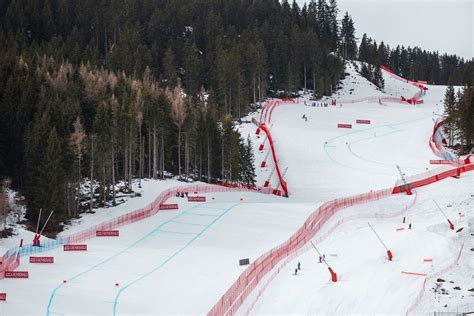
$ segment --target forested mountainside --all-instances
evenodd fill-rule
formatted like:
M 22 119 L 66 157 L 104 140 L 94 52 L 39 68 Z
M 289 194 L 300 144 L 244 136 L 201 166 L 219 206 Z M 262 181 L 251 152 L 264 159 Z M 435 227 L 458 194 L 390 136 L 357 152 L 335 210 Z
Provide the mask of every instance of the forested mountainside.
M 296 3 L 274 0 L 41 0 L 2 0 L 0 4 L 0 178 L 8 177 L 25 196 L 28 204 L 28 218 L 36 218 L 39 209 L 55 211 L 50 229 L 57 230 L 62 222 L 93 206 L 115 204 L 117 181 L 125 181 L 124 191 L 130 191 L 132 178 L 157 177 L 173 174 L 184 178 L 210 182 L 223 181 L 253 184 L 254 174 L 250 144 L 234 129 L 235 122 L 268 96 L 291 96 L 304 88 L 312 90 L 316 98 L 332 94 L 344 74 L 344 59 L 356 59 L 371 63 L 376 67 L 383 64 L 412 79 L 428 80 L 434 83 L 463 84 L 472 71 L 472 61 L 467 62 L 456 56 L 441 55 L 404 47 L 391 49 L 364 36 L 358 48 L 354 22 L 348 13 L 339 21 L 336 1 L 315 0 L 301 8 Z M 86 178 L 93 179 L 96 186 L 90 203 L 81 186 Z

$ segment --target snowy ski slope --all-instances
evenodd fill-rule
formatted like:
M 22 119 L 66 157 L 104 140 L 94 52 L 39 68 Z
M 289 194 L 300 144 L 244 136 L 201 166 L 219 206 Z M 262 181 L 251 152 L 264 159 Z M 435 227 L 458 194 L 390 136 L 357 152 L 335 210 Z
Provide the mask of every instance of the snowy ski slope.
M 31 272 L 28 280 L 0 279 L 0 292 L 8 292 L 7 302 L 0 303 L 0 315 L 59 315 L 206 314 L 244 270 L 238 263 L 238 259 L 247 258 L 252 262 L 265 252 L 289 238 L 318 206 L 327 200 L 394 186 L 398 178 L 397 164 L 407 176 L 435 168 L 428 161 L 437 158 L 428 146 L 434 119 L 441 115 L 444 87 L 430 86 L 422 105 L 358 102 L 339 105 L 339 101 L 375 96 L 412 96 L 418 89 L 384 73 L 387 94 L 382 92 L 358 75 L 351 65 L 342 87 L 334 97 L 338 106 L 312 107 L 309 97 L 300 98 L 297 103 L 278 106 L 273 110 L 270 125 L 281 169 L 288 168 L 284 177 L 288 184 L 290 198 L 247 192 L 208 193 L 206 203 L 190 203 L 175 197 L 168 202 L 179 204 L 179 211 L 162 211 L 152 217 L 120 228 L 120 237 L 96 238 L 87 241 L 88 252 L 71 253 L 56 249 L 41 255 L 55 257 L 55 265 L 30 264 L 24 257 L 18 270 Z M 395 195 L 383 200 L 351 207 L 338 213 L 327 222 L 319 234 L 323 234 L 339 223 L 332 233 L 318 244 L 339 276 L 339 283 L 330 282 L 328 270 L 318 262 L 314 250 L 307 244 L 262 290 L 249 296 L 238 313 L 264 313 L 398 313 L 439 310 L 449 302 L 449 307 L 474 301 L 471 292 L 467 292 L 468 280 L 457 275 L 469 277 L 473 267 L 472 238 L 473 215 L 472 211 L 474 179 L 471 174 L 463 174 L 460 180 L 452 178 L 417 190 L 414 196 Z M 125 205 L 88 215 L 68 230 L 78 231 L 102 221 L 147 205 L 159 192 L 178 183 L 170 181 L 146 181 L 142 191 L 143 197 L 130 200 Z M 426 295 L 422 296 L 424 277 L 401 274 L 405 271 L 433 274 L 444 269 L 453 262 L 463 244 L 465 248 L 458 264 L 451 279 L 462 288 L 450 295 L 438 295 L 436 303 L 429 290 L 437 279 L 426 280 Z M 274 166 L 269 158 L 268 167 L 260 168 L 261 161 L 268 155 L 268 142 L 261 153 L 258 148 L 265 137 L 255 134 L 256 125 L 248 123 L 238 127 L 244 137 L 250 134 L 255 150 L 258 184 L 262 185 L 269 176 Z M 384 250 L 368 227 L 367 221 L 371 222 L 393 251 L 395 260 L 388 263 Z M 436 199 L 453 220 L 456 227 L 465 227 L 459 235 L 449 230 L 446 221 L 435 208 L 432 199 Z M 298 261 L 303 268 L 298 276 L 291 275 Z M 337 123 L 352 124 L 353 129 L 337 129 Z M 275 188 L 279 183 L 274 172 L 269 183 Z M 372 120 L 370 125 L 355 124 L 356 119 Z M 11 240 L 1 245 L 2 250 L 13 244 Z M 424 263 L 425 258 L 433 259 L 432 263 Z M 407 230 L 408 223 L 412 223 L 413 229 Z M 408 221 L 402 224 L 403 215 Z M 259 119 L 259 112 L 252 117 Z

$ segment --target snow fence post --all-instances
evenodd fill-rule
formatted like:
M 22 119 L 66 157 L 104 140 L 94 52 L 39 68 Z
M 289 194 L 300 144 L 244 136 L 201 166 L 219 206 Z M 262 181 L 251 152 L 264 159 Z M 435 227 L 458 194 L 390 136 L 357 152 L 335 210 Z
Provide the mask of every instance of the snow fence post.
M 332 282 L 337 282 L 337 275 L 333 270 L 332 268 L 328 266 L 328 269 L 331 275 L 331 278 Z
M 449 224 L 450 229 L 453 230 L 454 230 L 454 226 L 452 222 L 448 219 L 447 220 Z

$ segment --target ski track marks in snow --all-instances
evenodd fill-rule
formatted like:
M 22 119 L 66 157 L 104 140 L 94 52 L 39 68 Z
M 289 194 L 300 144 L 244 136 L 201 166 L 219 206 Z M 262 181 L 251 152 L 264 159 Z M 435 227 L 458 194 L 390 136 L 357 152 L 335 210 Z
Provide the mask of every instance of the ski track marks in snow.
M 183 251 L 194 241 L 198 238 L 215 223 L 231 210 L 240 204 L 234 204 L 227 208 L 205 207 L 203 202 L 188 209 L 157 226 L 142 237 L 127 247 L 88 269 L 67 279 L 68 285 L 88 273 L 108 263 L 129 251 L 146 240 L 155 236 L 159 233 L 168 233 L 193 236 L 192 238 L 176 251 L 167 257 L 156 267 L 130 282 L 120 287 L 113 301 L 113 315 L 116 315 L 119 300 L 122 294 L 126 289 L 160 269 L 162 267 Z M 180 225 L 202 227 L 199 231 L 194 233 L 165 230 L 161 228 L 172 223 Z M 53 304 L 56 297 L 60 295 L 58 293 L 65 283 L 61 283 L 52 292 L 47 306 L 46 315 L 55 315 L 62 314 L 52 311 Z M 210 218 L 211 222 L 206 224 L 196 223 L 192 223 L 192 220 L 183 220 L 187 216 L 197 216 Z M 215 211 L 221 211 L 221 212 L 211 213 Z M 210 213 L 205 213 L 210 211 Z

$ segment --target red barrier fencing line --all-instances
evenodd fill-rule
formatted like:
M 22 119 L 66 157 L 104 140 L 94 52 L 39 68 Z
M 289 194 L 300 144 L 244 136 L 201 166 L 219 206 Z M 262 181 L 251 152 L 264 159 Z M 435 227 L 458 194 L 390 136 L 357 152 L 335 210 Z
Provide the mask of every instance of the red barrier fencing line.
M 424 85 L 420 83 L 402 78 L 394 73 L 389 69 L 381 64 L 381 69 L 385 71 L 390 75 L 396 79 L 414 86 L 420 89 L 412 98 L 406 98 L 402 96 L 398 98 L 394 97 L 380 96 L 372 96 L 351 100 L 343 101 L 339 101 L 339 103 L 348 103 L 369 102 L 376 102 L 380 100 L 382 102 L 386 102 L 408 104 L 418 104 L 423 103 L 423 100 L 420 100 L 423 94 L 424 90 Z
M 272 192 L 272 188 L 259 188 L 252 186 L 229 184 L 216 185 L 204 184 L 197 184 L 170 188 L 162 192 L 155 200 L 145 207 L 99 224 L 95 225 L 84 230 L 70 235 L 62 236 L 57 236 L 62 244 L 71 244 L 81 242 L 96 237 L 96 231 L 101 230 L 111 230 L 127 224 L 133 223 L 157 214 L 160 210 L 159 205 L 164 203 L 178 192 L 189 191 L 198 191 L 204 193 L 231 191 L 241 191 L 258 192 L 268 194 Z M 13 271 L 20 265 L 20 258 L 18 253 L 8 256 L 8 251 L 2 256 L 2 263 L 0 266 L 0 279 L 3 279 L 5 271 Z
M 323 223 L 336 211 L 341 208 L 346 207 L 384 197 L 383 192 L 387 193 L 391 191 L 394 193 L 395 189 L 386 189 L 381 191 L 366 193 L 363 199 L 364 195 L 361 195 L 344 199 L 338 199 L 324 204 L 305 221 L 305 225 L 298 230 L 288 241 L 276 249 L 284 249 L 286 254 L 300 247 L 298 243 L 295 244 L 295 236 L 297 236 L 304 232 L 303 239 L 306 242 L 311 237 L 310 232 L 314 235 L 317 231 L 314 231 L 314 220 L 316 215 L 323 214 L 328 216 L 323 216 L 322 222 L 318 223 L 317 229 L 318 231 Z M 208 315 L 217 315 L 216 310 L 233 315 L 238 308 L 237 306 L 241 305 L 245 297 L 242 296 L 243 290 L 249 293 L 248 284 L 243 287 L 242 288 L 240 278 L 231 287 L 232 291 L 227 291 L 218 302 L 208 313 Z M 474 170 L 474 165 L 470 165 L 466 166 L 463 166 L 460 171 L 463 172 Z M 436 181 L 443 179 L 451 174 L 453 170 L 448 170 L 448 172 L 444 172 Z M 271 260 L 281 261 L 281 256 L 278 255 Z M 240 293 L 236 297 L 235 292 L 240 285 Z M 250 266 L 241 276 L 244 275 L 248 276 Z M 262 256 L 268 261 L 268 255 L 266 254 Z M 310 225 L 312 229 L 307 230 L 308 225 Z M 371 197 L 375 192 L 376 194 Z
M 396 74 L 391 70 L 387 67 L 383 65 L 380 65 L 381 69 L 388 73 L 389 74 L 396 79 L 400 81 L 405 82 L 416 87 L 420 89 L 424 89 L 424 85 L 418 82 L 406 79 Z
M 439 271 L 433 274 L 428 275 L 425 279 L 421 289 L 414 302 L 408 309 L 405 314 L 408 315 L 414 311 L 421 301 L 424 295 L 425 290 L 426 286 L 426 282 L 430 280 L 438 277 L 445 273 L 458 264 L 464 248 L 464 243 L 463 243 L 456 258 L 451 264 Z
M 385 218 L 398 216 L 404 213 L 408 209 L 415 205 L 417 200 L 417 195 L 415 191 L 415 197 L 412 202 L 407 208 L 403 208 L 399 211 L 395 213 L 385 214 L 374 213 L 370 214 L 355 214 L 339 220 L 325 233 L 313 242 L 318 243 L 321 242 L 335 231 L 341 224 L 346 223 L 352 220 L 364 218 Z M 307 242 L 303 247 L 290 254 L 285 260 L 278 268 L 269 278 L 266 282 L 264 286 L 260 289 L 256 297 L 244 314 L 248 315 L 252 310 L 263 293 L 276 276 L 286 265 L 290 261 L 304 252 L 312 248 Z
M 228 314 L 233 315 L 242 304 L 247 295 L 253 290 L 258 282 L 254 282 L 253 279 L 259 280 L 286 256 L 299 249 L 304 245 L 316 234 L 322 226 L 337 210 L 364 202 L 377 200 L 385 196 L 390 195 L 391 189 L 386 189 L 367 193 L 343 199 L 338 199 L 325 203 L 309 216 L 302 227 L 285 242 L 279 246 L 267 252 L 246 269 L 208 313 L 208 315 L 223 315 Z M 263 266 L 259 275 L 255 275 L 256 268 L 261 264 Z M 243 283 L 242 280 L 248 281 Z
M 400 273 L 410 275 L 421 276 L 425 276 L 426 278 L 427 274 L 426 273 L 422 273 L 412 272 L 403 271 Z
M 283 179 L 277 160 L 276 153 L 274 147 L 273 140 L 270 132 L 268 128 L 265 123 L 260 124 L 260 129 L 264 131 L 266 134 L 269 142 L 272 155 L 275 166 L 280 183 L 281 186 L 286 195 L 288 196 L 288 191 L 286 182 Z

